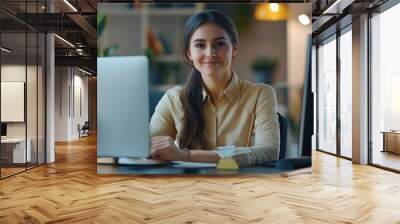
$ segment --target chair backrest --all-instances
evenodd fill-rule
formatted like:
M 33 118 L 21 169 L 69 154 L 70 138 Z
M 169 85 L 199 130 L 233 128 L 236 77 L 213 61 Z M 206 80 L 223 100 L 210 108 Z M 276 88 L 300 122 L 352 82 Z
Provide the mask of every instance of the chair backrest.
M 280 147 L 279 160 L 282 159 L 284 159 L 286 156 L 287 135 L 287 130 L 288 122 L 287 118 L 278 112 L 278 116 L 280 131 Z
M 90 125 L 89 121 L 85 121 L 84 126 L 83 124 L 82 128 L 87 129 L 91 128 L 90 127 Z

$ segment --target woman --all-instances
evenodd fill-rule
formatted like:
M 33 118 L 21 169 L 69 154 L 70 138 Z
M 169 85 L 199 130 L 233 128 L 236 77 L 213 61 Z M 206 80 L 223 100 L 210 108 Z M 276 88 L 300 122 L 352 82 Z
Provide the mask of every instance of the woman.
M 235 145 L 236 149 L 232 157 L 241 167 L 259 165 L 269 160 L 278 160 L 280 141 L 276 97 L 273 87 L 263 84 L 257 84 L 240 80 L 231 67 L 232 61 L 238 53 L 238 34 L 232 21 L 221 12 L 212 10 L 199 13 L 190 18 L 185 26 L 183 55 L 185 60 L 193 69 L 187 82 L 183 87 L 179 86 L 167 91 L 158 104 L 150 122 L 151 142 L 151 154 L 154 159 L 217 163 L 220 158 L 216 151 L 220 146 Z

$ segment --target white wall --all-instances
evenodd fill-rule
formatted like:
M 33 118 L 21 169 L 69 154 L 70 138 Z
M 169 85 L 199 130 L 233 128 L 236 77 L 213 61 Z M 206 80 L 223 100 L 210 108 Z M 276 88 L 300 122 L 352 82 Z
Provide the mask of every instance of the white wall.
M 69 97 L 68 93 L 69 91 L 70 77 L 68 74 L 69 69 L 66 67 L 56 67 L 55 70 L 55 128 L 55 141 L 68 141 L 68 132 L 69 102 Z
M 241 79 L 250 80 L 254 80 L 251 65 L 258 56 L 264 56 L 277 59 L 278 61 L 277 67 L 274 73 L 274 77 L 272 81 L 281 81 L 286 80 L 286 39 L 285 41 L 286 33 L 286 21 L 276 22 L 253 21 L 250 28 L 239 35 L 239 48 L 238 55 L 233 64 L 234 68 L 240 77 Z
M 55 133 L 55 141 L 67 141 L 79 138 L 78 128 L 78 124 L 83 125 L 84 122 L 88 120 L 88 78 L 85 76 L 77 69 L 69 67 L 56 67 L 55 100 L 55 118 L 56 122 Z M 81 114 L 77 105 L 81 105 Z
M 76 113 L 72 113 L 73 117 L 72 122 L 72 130 L 71 134 L 74 138 L 78 137 L 79 133 L 77 128 L 78 124 L 83 125 L 85 121 L 88 121 L 88 78 L 86 75 L 85 77 L 81 76 L 82 72 L 77 75 L 76 74 L 77 69 L 76 71 L 75 69 L 74 84 L 75 89 L 74 94 L 74 106 L 74 112 Z M 80 99 L 78 98 L 79 92 L 78 94 L 77 90 L 80 90 Z M 81 107 L 81 112 L 79 111 L 79 107 Z M 79 104 L 78 100 L 82 101 Z
M 25 67 L 25 65 L 11 64 L 7 65 L 1 65 L 1 81 L 11 81 L 26 82 L 25 78 L 26 74 L 26 68 L 29 82 L 33 79 L 30 75 L 36 75 L 36 67 L 30 66 Z M 25 137 L 25 127 L 26 122 L 7 122 L 7 137 Z M 31 124 L 32 120 L 36 122 L 36 113 L 28 113 L 28 122 L 30 122 L 28 126 L 28 138 L 30 133 L 37 129 L 36 128 L 36 124 Z M 27 102 L 29 103 L 35 101 L 31 99 L 28 98 L 33 96 L 36 100 L 36 89 L 28 88 L 27 96 L 28 96 Z M 36 104 L 32 105 L 28 105 L 30 107 L 28 112 L 36 109 Z M 36 81 L 30 84 L 36 85 Z M 6 110 L 8 108 L 1 108 L 2 110 Z M 33 128 L 32 131 L 29 128 Z
M 25 66 L 25 64 L 3 64 L 1 67 L 1 80 L 5 82 L 10 81 L 24 82 L 26 86 L 26 107 L 25 105 L 21 108 L 21 112 L 26 114 L 26 120 L 22 122 L 7 122 L 7 138 L 24 138 L 25 134 L 29 140 L 30 138 L 32 157 L 32 161 L 36 163 L 36 157 L 39 158 L 39 163 L 44 163 L 44 133 L 45 135 L 44 127 L 45 123 L 44 118 L 44 84 L 43 79 L 44 75 L 42 72 L 42 67 L 30 66 L 32 65 Z M 12 110 L 12 109 L 4 107 L 0 110 Z M 7 111 L 12 113 L 16 113 L 16 111 Z M 7 97 L 3 95 L 2 98 Z M 37 157 L 37 153 L 40 155 Z

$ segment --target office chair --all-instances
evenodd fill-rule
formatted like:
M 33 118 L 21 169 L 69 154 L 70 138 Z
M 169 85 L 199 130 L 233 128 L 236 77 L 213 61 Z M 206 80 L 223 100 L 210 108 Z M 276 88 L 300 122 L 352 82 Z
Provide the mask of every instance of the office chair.
M 85 136 L 87 137 L 88 136 L 88 132 L 90 128 L 89 123 L 89 121 L 85 121 L 84 125 L 80 127 L 79 126 L 80 126 L 78 123 L 79 136 L 79 138 Z
M 270 161 L 263 165 L 267 166 L 280 168 L 285 169 L 298 169 L 311 166 L 311 159 L 308 157 L 306 157 L 286 158 L 287 135 L 288 129 L 288 121 L 286 117 L 278 112 L 278 118 L 280 130 L 280 147 L 279 158 L 278 160 Z
M 294 158 L 286 158 L 287 133 L 288 126 L 288 122 L 287 118 L 282 115 L 278 112 L 278 117 L 280 128 L 280 147 L 279 160 L 275 161 L 271 161 L 273 162 L 268 164 L 269 165 L 273 165 L 278 168 L 291 169 L 298 169 L 307 167 L 311 167 L 311 157 L 307 157 L 303 156 Z
M 151 118 L 155 111 L 155 108 L 165 93 L 165 91 L 150 90 L 149 98 L 149 102 L 150 106 L 149 111 L 150 112 L 149 115 L 150 115 L 149 118 Z
M 280 132 L 280 145 L 279 160 L 282 159 L 286 158 L 286 154 L 287 136 L 287 130 L 288 122 L 287 118 L 278 112 L 278 117 Z

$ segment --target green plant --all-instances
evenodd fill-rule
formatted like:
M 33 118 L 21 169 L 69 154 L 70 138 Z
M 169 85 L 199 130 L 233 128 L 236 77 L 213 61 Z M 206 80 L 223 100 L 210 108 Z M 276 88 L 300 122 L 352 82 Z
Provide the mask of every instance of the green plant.
M 112 44 L 109 46 L 105 48 L 102 48 L 98 40 L 98 55 L 98 56 L 103 57 L 112 56 L 119 47 L 119 44 L 117 43 Z M 101 15 L 97 16 L 97 41 L 98 39 L 99 40 L 103 33 L 107 24 L 108 18 L 108 16 L 106 15 Z
M 260 57 L 257 57 L 253 62 L 251 65 L 252 69 L 255 70 L 274 70 L 276 67 L 278 62 L 276 58 Z
M 233 7 L 232 19 L 235 24 L 237 29 L 239 33 L 243 33 L 249 29 L 253 20 L 253 17 L 254 9 L 253 5 L 245 4 L 243 4 L 233 5 L 234 9 Z
M 105 27 L 107 23 L 108 17 L 105 15 L 101 15 L 101 13 L 98 17 L 97 15 L 97 38 L 101 37 L 101 36 L 104 31 Z

